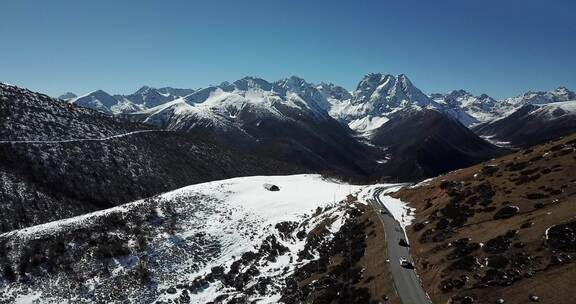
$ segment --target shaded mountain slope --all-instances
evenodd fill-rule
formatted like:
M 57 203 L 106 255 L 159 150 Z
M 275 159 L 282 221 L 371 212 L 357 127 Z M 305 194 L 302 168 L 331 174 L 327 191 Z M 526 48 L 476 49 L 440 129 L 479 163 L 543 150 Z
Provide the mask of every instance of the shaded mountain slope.
M 2 86 L 0 112 L 4 116 L 1 140 L 10 140 L 0 143 L 0 211 L 0 231 L 8 231 L 117 205 L 194 183 L 236 176 L 303 172 L 293 166 L 259 157 L 246 155 L 192 135 L 154 129 L 149 126 L 124 122 L 93 111 L 68 105 L 46 96 L 14 87 Z M 131 135 L 88 141 L 81 139 L 99 139 L 127 133 Z M 138 133 L 129 133 L 151 128 L 152 132 Z
M 147 110 L 123 116 L 133 120 L 152 124 L 162 128 L 187 132 L 208 137 L 220 143 L 230 145 L 242 151 L 259 155 L 298 165 L 317 172 L 330 171 L 347 177 L 364 178 L 369 175 L 378 151 L 356 140 L 349 129 L 330 117 L 327 112 L 328 102 L 325 96 L 312 85 L 297 77 L 293 77 L 272 83 L 254 77 L 247 77 L 231 83 L 226 83 L 197 91 L 178 100 Z
M 18 87 L 0 83 L 0 140 L 59 140 L 81 138 L 98 138 L 131 132 L 137 130 L 150 129 L 150 127 L 138 124 L 129 123 L 89 109 L 64 103 L 49 96 Z
M 505 142 L 516 147 L 527 147 L 545 142 L 566 135 L 576 132 L 576 101 L 567 101 L 540 105 L 527 104 L 523 106 L 505 117 L 475 126 L 473 129 L 475 133 L 501 142 Z
M 417 110 L 398 113 L 386 123 L 372 133 L 370 140 L 373 144 L 386 147 L 389 154 L 389 159 L 379 167 L 379 171 L 387 176 L 403 180 L 413 180 L 433 176 L 456 169 L 469 166 L 488 159 L 507 153 L 507 150 L 492 145 L 479 137 L 456 120 L 443 113 L 433 110 Z

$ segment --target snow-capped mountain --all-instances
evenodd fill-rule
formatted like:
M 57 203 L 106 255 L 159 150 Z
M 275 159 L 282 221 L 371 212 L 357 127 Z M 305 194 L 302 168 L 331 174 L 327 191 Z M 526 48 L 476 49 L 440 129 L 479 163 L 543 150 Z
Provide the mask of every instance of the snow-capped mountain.
M 325 98 L 314 88 L 303 80 L 294 76 L 271 84 L 262 78 L 246 77 L 231 83 L 227 83 L 202 89 L 183 97 L 161 105 L 132 114 L 131 117 L 145 117 L 144 122 L 171 129 L 184 130 L 195 127 L 200 121 L 212 126 L 227 129 L 239 129 L 248 120 L 269 117 L 274 117 L 282 120 L 299 119 L 305 117 L 325 120 L 329 118 L 325 110 L 327 103 Z
M 146 109 L 154 107 L 176 99 L 183 96 L 190 94 L 194 92 L 194 90 L 188 89 L 176 89 L 168 87 L 158 89 L 147 86 L 144 86 L 138 90 L 134 93 L 129 95 L 116 95 L 115 97 L 120 101 L 127 100 L 132 103 L 139 106 L 142 109 Z
M 361 80 L 356 89 L 351 95 L 343 94 L 341 99 L 334 97 L 330 99 L 331 105 L 330 114 L 341 122 L 345 123 L 354 130 L 368 136 L 376 129 L 388 121 L 391 115 L 399 111 L 430 109 L 436 109 L 447 113 L 456 118 L 465 125 L 469 125 L 476 120 L 459 106 L 449 106 L 440 100 L 436 100 L 426 95 L 413 84 L 404 73 L 397 76 L 379 73 L 367 75 Z
M 332 106 L 330 110 L 330 114 L 337 119 L 348 124 L 350 128 L 360 132 L 364 132 L 376 129 L 388 120 L 389 115 L 398 111 L 410 108 L 437 108 L 440 106 L 414 86 L 407 76 L 403 74 L 396 76 L 388 74 L 381 74 L 377 73 L 367 75 L 361 80 L 352 96 L 344 95 L 347 99 L 339 100 L 335 98 L 330 99 Z
M 418 111 L 424 111 L 425 121 L 435 121 L 433 110 L 443 113 L 455 119 L 450 123 L 454 129 L 459 122 L 462 128 L 472 128 L 505 117 L 524 105 L 539 104 L 562 101 L 574 97 L 574 93 L 563 87 L 549 92 L 530 92 L 514 98 L 498 101 L 485 94 L 477 96 L 461 89 L 445 94 L 427 95 L 415 86 L 405 74 L 395 75 L 373 73 L 365 76 L 352 93 L 332 83 L 311 84 L 296 76 L 273 82 L 254 77 L 246 77 L 233 82 L 225 82 L 194 91 L 190 90 L 167 88 L 156 89 L 146 86 L 129 95 L 115 95 L 111 101 L 110 94 L 100 91 L 72 99 L 68 102 L 89 107 L 135 121 L 147 123 L 166 129 L 183 131 L 227 145 L 245 152 L 254 153 L 294 164 L 312 170 L 328 170 L 350 175 L 364 176 L 374 170 L 374 162 L 383 164 L 385 160 L 391 160 L 393 147 L 385 145 L 381 140 L 373 140 L 374 134 L 389 134 L 377 131 L 381 128 L 389 129 L 393 126 L 402 124 Z M 500 133 L 493 129 L 503 124 L 497 123 L 490 127 L 490 136 L 484 131 L 480 135 L 489 136 L 493 143 L 507 141 L 497 138 Z M 486 148 L 488 152 L 479 157 L 471 157 L 469 164 L 491 154 L 494 150 Z M 450 145 L 449 151 L 456 153 L 459 145 L 466 143 L 457 141 Z M 410 147 L 414 154 L 422 142 L 418 142 Z M 478 138 L 469 138 L 465 140 L 476 142 Z M 428 134 L 430 130 L 420 130 L 422 134 Z M 417 138 L 422 141 L 427 140 L 425 136 Z M 184 96 L 178 94 L 191 93 Z
M 192 89 L 175 88 L 171 87 L 164 87 L 156 89 L 158 92 L 166 96 L 170 96 L 174 99 L 180 97 L 188 95 L 194 92 L 196 90 Z
M 478 125 L 473 128 L 474 132 L 492 141 L 516 147 L 527 147 L 554 139 L 571 133 L 576 131 L 576 100 L 568 101 L 547 103 L 551 98 L 544 99 L 538 98 L 539 103 L 530 104 L 525 100 L 520 102 L 527 102 L 518 109 L 503 117 Z M 564 95 L 563 96 L 570 97 L 570 95 Z
M 294 76 L 271 83 L 259 78 L 247 77 L 230 83 L 226 82 L 219 85 L 205 88 L 171 102 L 149 109 L 126 115 L 131 119 L 174 130 L 185 131 L 209 137 L 221 143 L 252 152 L 257 151 L 265 155 L 286 161 L 294 162 L 307 168 L 325 170 L 329 168 L 357 173 L 363 171 L 372 158 L 367 156 L 371 149 L 353 138 L 348 129 L 337 122 L 328 114 L 329 102 L 324 94 L 311 84 L 298 77 Z M 355 157 L 362 155 L 363 161 Z
M 118 105 L 118 101 L 112 96 L 106 92 L 102 90 L 97 90 L 87 94 L 77 97 L 71 99 L 67 101 L 68 103 L 87 108 L 93 109 L 104 113 L 111 114 L 113 113 L 112 108 Z
M 497 101 L 491 97 L 485 94 L 479 96 L 475 96 L 464 90 L 455 90 L 447 94 L 432 94 L 431 97 L 437 103 L 444 105 L 445 111 L 456 118 L 465 125 L 468 126 L 493 119 L 499 114 L 496 110 L 497 105 Z M 465 115 L 459 115 L 465 112 Z
M 505 99 L 500 102 L 501 103 L 500 108 L 502 108 L 501 113 L 515 109 L 528 104 L 533 104 L 533 105 L 567 101 L 576 100 L 576 93 L 570 90 L 565 87 L 560 87 L 556 89 L 549 91 L 530 91 L 522 95 Z
M 267 156 L 315 170 L 345 170 L 347 174 L 364 174 L 375 169 L 376 163 L 380 163 L 383 174 L 410 180 L 432 175 L 499 155 L 501 151 L 467 130 L 463 123 L 470 124 L 474 119 L 455 103 L 436 102 L 417 89 L 405 75 L 396 76 L 377 74 L 371 74 L 366 76 L 353 93 L 332 84 L 313 85 L 296 76 L 271 83 L 259 78 L 247 77 L 232 83 L 225 83 L 199 90 L 189 95 L 153 108 L 129 114 L 130 119 L 155 125 L 164 128 L 199 134 L 250 152 L 257 151 Z M 463 161 L 456 165 L 438 166 L 421 159 L 421 169 L 409 174 L 402 175 L 399 168 L 414 160 L 401 155 L 417 154 L 428 135 L 440 138 L 442 132 L 447 132 L 446 136 L 460 135 L 444 147 L 434 146 L 446 143 L 438 140 L 429 146 L 428 151 L 443 151 L 457 155 Z M 369 135 L 389 133 L 377 131 L 388 124 L 395 126 L 409 121 L 407 128 L 393 128 L 396 135 L 419 134 L 413 144 L 397 150 L 398 143 L 389 144 L 385 141 L 357 137 L 350 129 L 358 131 L 370 131 Z M 482 152 L 460 149 L 459 145 L 465 145 L 474 141 Z M 433 124 L 440 120 L 451 127 L 436 129 Z M 414 117 L 431 123 L 418 129 L 421 124 L 414 124 Z M 398 167 L 383 164 L 385 160 L 404 164 Z M 421 110 L 423 117 L 413 114 Z M 364 158 L 362 162 L 352 154 Z M 439 111 L 447 115 L 434 115 Z M 465 103 L 472 108 L 473 102 Z
M 431 99 L 414 86 L 405 74 L 401 74 L 397 76 L 392 75 L 374 74 L 368 74 L 358 85 L 357 89 L 354 92 L 354 97 L 352 101 L 352 105 L 365 105 L 364 109 L 376 114 L 388 113 L 393 110 L 410 103 L 422 107 L 427 107 L 433 103 Z
M 350 100 L 353 96 L 351 92 L 340 86 L 338 86 L 332 83 L 325 83 L 323 82 L 316 86 L 316 87 L 325 97 L 330 103 L 335 103 L 343 101 Z
M 314 85 L 307 82 L 303 79 L 296 76 L 293 76 L 289 78 L 283 79 L 274 83 L 273 90 L 288 99 L 298 103 L 303 102 L 306 106 L 309 109 L 313 112 L 315 116 L 322 118 L 328 116 L 327 113 L 331 105 L 326 98 Z
M 530 91 L 524 94 L 495 102 L 485 101 L 483 110 L 487 119 L 479 119 L 479 123 L 471 126 L 474 131 L 493 142 L 503 146 L 526 147 L 544 142 L 575 131 L 576 118 L 573 114 L 573 109 L 572 105 L 576 99 L 576 94 L 563 86 L 547 92 L 540 91 L 536 92 Z
M 464 90 L 456 90 L 446 94 L 432 94 L 428 96 L 421 91 L 403 74 L 397 75 L 377 74 L 367 74 L 360 82 L 355 91 L 349 94 L 344 90 L 335 90 L 333 86 L 323 84 L 318 86 L 319 90 L 326 96 L 331 105 L 329 112 L 331 116 L 346 124 L 351 128 L 369 137 L 373 131 L 388 121 L 393 114 L 399 111 L 410 110 L 435 109 L 445 113 L 455 118 L 464 125 L 469 127 L 502 117 L 527 104 L 542 104 L 572 100 L 576 99 L 576 94 L 564 87 L 548 92 L 529 92 L 519 96 L 498 101 L 485 94 L 475 96 Z
M 80 106 L 93 109 L 108 114 L 123 114 L 135 112 L 151 108 L 195 92 L 191 89 L 181 89 L 166 87 L 158 89 L 146 86 L 144 86 L 132 94 L 126 95 L 115 95 L 113 96 L 102 90 L 98 90 L 81 96 L 67 99 L 61 98 L 67 102 Z

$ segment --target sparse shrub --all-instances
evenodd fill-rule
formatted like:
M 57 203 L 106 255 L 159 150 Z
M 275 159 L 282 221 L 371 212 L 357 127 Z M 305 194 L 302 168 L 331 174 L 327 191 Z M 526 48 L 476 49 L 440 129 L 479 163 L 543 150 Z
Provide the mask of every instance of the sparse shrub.
M 143 284 L 146 284 L 150 282 L 151 278 L 151 273 L 148 268 L 148 264 L 145 260 L 141 259 L 140 258 L 138 262 L 136 265 L 133 270 L 136 278 Z

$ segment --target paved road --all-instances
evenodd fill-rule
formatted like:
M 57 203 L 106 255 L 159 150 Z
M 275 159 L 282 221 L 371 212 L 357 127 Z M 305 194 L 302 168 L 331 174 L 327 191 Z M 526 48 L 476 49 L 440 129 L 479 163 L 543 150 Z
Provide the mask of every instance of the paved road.
M 405 257 L 409 261 L 413 263 L 408 247 L 399 246 L 399 240 L 405 238 L 405 234 L 400 223 L 393 218 L 380 200 L 380 196 L 386 188 L 379 188 L 374 191 L 374 197 L 373 206 L 379 212 L 379 216 L 384 226 L 386 237 L 388 255 L 390 267 L 393 277 L 395 288 L 403 304 L 427 304 L 432 303 L 425 292 L 417 275 L 415 269 L 408 269 L 401 266 L 399 261 L 401 257 Z M 383 215 L 381 211 L 387 212 Z
M 106 137 L 98 138 L 73 139 L 61 140 L 26 140 L 18 141 L 0 140 L 0 144 L 54 144 L 76 142 L 94 142 L 111 140 L 112 139 L 125 137 L 137 134 L 145 133 L 158 132 L 170 132 L 170 130 L 138 130 L 140 131 L 135 131 Z

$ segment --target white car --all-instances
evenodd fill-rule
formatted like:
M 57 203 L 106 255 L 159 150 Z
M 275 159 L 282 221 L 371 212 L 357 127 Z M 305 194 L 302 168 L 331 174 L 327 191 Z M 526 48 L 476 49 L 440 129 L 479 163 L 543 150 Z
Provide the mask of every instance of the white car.
M 406 259 L 407 258 L 401 257 L 399 260 L 401 266 L 405 268 L 412 269 L 414 268 L 413 264 Z

